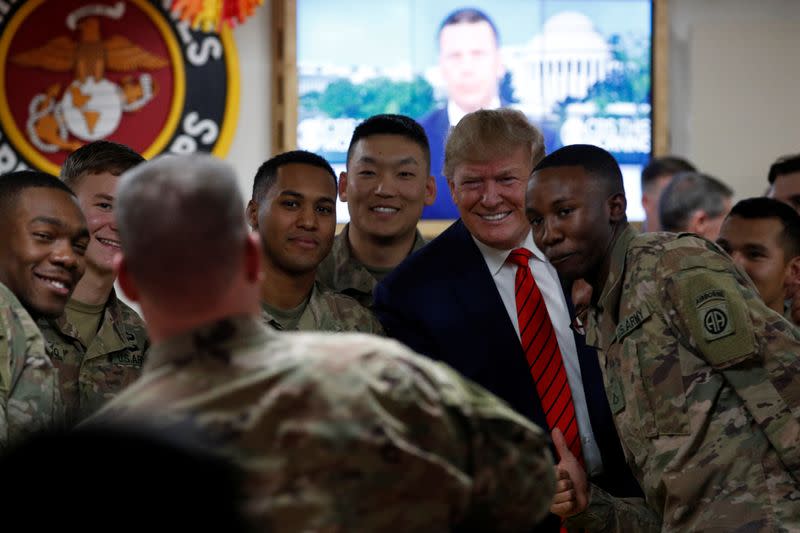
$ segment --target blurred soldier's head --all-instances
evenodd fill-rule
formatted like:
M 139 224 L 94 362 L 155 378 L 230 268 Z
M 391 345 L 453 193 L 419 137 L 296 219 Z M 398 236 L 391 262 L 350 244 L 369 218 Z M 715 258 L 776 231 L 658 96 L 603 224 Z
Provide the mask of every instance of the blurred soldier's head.
M 336 203 L 337 185 L 334 171 L 325 159 L 313 153 L 298 150 L 280 154 L 263 163 L 258 170 L 254 180 L 252 197 L 247 206 L 247 217 L 251 228 L 259 233 L 267 268 L 276 269 L 290 276 L 315 273 L 318 266 L 330 251 L 334 239 L 336 224 Z
M 430 151 L 426 134 L 420 125 L 411 118 L 401 115 L 384 114 L 370 117 L 356 127 L 349 145 L 347 157 L 347 171 L 341 173 L 338 187 L 340 199 L 348 203 L 351 230 L 363 237 L 382 242 L 412 238 L 422 214 L 423 206 L 432 204 L 436 196 L 436 179 L 430 175 Z
M 783 314 L 783 308 L 788 289 L 800 282 L 800 215 L 789 206 L 774 199 L 766 198 L 750 198 L 739 202 L 733 207 L 723 224 L 717 242 L 752 279 L 765 303 L 775 311 Z
M 33 316 L 56 317 L 61 315 L 68 300 L 84 272 L 89 235 L 84 216 L 72 191 L 56 177 L 41 172 L 29 171 L 17 171 L 0 176 L 0 281 L 10 289 Z
M 230 165 L 212 156 L 199 154 L 187 156 L 161 156 L 123 173 L 117 193 L 117 220 L 123 253 L 117 256 L 120 285 L 129 298 L 140 303 L 151 337 L 157 341 L 170 334 L 235 314 L 257 314 L 259 310 L 260 267 L 261 251 L 258 237 L 249 232 L 245 220 L 243 202 L 234 171 Z
M 120 175 L 125 171 L 143 162 L 143 157 L 125 145 L 107 141 L 99 140 L 88 144 L 72 152 L 67 158 L 61 170 L 61 179 L 75 192 L 86 218 L 91 237 L 86 253 L 87 277 L 113 277 L 113 257 L 120 250 L 118 233 L 114 215 L 115 194 Z
M 548 155 L 536 167 L 527 186 L 526 214 L 532 228 L 535 242 L 560 274 L 567 280 L 584 279 L 597 289 L 615 239 L 626 226 L 626 200 L 622 174 L 618 164 L 610 153 L 600 147 L 579 144 L 564 147 Z
M 445 151 L 444 173 L 447 178 L 451 194 L 464 224 L 472 235 L 484 244 L 496 249 L 506 250 L 519 246 L 530 230 L 525 214 L 525 194 L 527 182 L 533 168 L 544 156 L 544 144 L 541 132 L 528 122 L 524 114 L 516 110 L 504 108 L 495 110 L 480 110 L 465 116 L 453 130 L 448 138 Z
M 659 217 L 659 200 L 662 192 L 675 174 L 685 172 L 696 171 L 695 167 L 685 159 L 674 156 L 655 157 L 642 169 L 641 182 L 642 203 L 645 213 L 645 220 L 643 226 L 644 231 L 660 231 L 662 228 Z
M 770 167 L 768 178 L 770 185 L 768 196 L 787 204 L 800 213 L 800 154 L 794 154 L 781 157 Z
M 675 232 L 691 232 L 711 240 L 716 240 L 723 220 L 731 208 L 733 192 L 731 188 L 712 176 L 695 172 L 686 172 L 674 176 L 662 193 L 659 203 L 659 212 L 663 231 Z
M 473 8 L 456 9 L 446 17 L 441 24 L 438 32 L 439 54 L 439 65 L 447 89 L 448 99 L 452 101 L 465 113 L 491 107 L 499 107 L 499 82 L 505 72 L 499 48 L 499 36 L 495 25 L 484 12 Z

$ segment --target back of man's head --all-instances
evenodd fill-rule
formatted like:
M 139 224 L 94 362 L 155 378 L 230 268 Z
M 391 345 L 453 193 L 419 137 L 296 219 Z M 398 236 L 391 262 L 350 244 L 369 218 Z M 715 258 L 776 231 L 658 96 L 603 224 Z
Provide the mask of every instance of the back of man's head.
M 528 121 L 525 115 L 520 111 L 509 108 L 503 108 L 494 110 L 482 109 L 465 115 L 449 135 L 445 149 L 444 173 L 448 180 L 453 180 L 456 166 L 468 162 L 487 162 L 510 154 L 521 147 L 529 150 L 532 168 L 544 157 L 545 149 L 542 133 Z
M 142 296 L 162 303 L 166 308 L 191 310 L 210 305 L 226 291 L 228 286 L 243 267 L 243 253 L 248 233 L 245 222 L 243 202 L 234 171 L 230 165 L 212 156 L 199 154 L 188 156 L 162 156 L 123 173 L 117 194 L 117 221 L 127 271 Z
M 662 157 L 653 157 L 650 161 L 643 169 L 641 175 L 641 187 L 643 191 L 656 182 L 657 179 L 663 177 L 669 177 L 679 173 L 688 172 L 696 172 L 695 166 L 686 159 L 676 156 L 664 156 Z
M 69 154 L 62 166 L 60 176 L 73 189 L 85 175 L 108 172 L 113 175 L 118 176 L 129 169 L 145 161 L 142 156 L 127 146 L 122 144 L 104 140 L 99 140 L 87 144 Z
M 347 154 L 347 162 L 349 163 L 353 153 L 354 147 L 360 140 L 376 135 L 395 135 L 403 137 L 415 143 L 421 148 L 426 160 L 426 166 L 428 173 L 430 168 L 430 148 L 427 135 L 421 125 L 408 116 L 396 114 L 379 114 L 367 118 L 356 127 L 351 138 Z
M 282 153 L 281 153 L 264 162 L 257 171 L 254 180 L 251 200 L 255 202 L 260 202 L 275 182 L 277 178 L 278 169 L 284 165 L 293 164 L 303 164 L 320 168 L 330 174 L 335 187 L 337 183 L 336 175 L 330 164 L 322 157 L 314 153 L 303 150 L 296 150 Z
M 775 219 L 779 221 L 783 229 L 780 238 L 780 244 L 784 252 L 785 263 L 800 255 L 800 215 L 788 205 L 775 199 L 763 197 L 755 197 L 742 200 L 735 204 L 727 217 L 738 217 L 746 220 Z
M 499 43 L 499 34 L 496 26 L 489 16 L 480 9 L 470 7 L 468 8 L 460 8 L 453 11 L 444 18 L 439 27 L 437 33 L 437 37 L 440 37 L 443 29 L 448 26 L 458 24 L 474 24 L 484 22 L 490 26 L 495 37 L 495 41 Z
M 800 172 L 800 154 L 793 154 L 791 155 L 786 155 L 779 158 L 771 165 L 768 175 L 768 181 L 770 185 L 774 185 L 776 179 L 780 176 L 793 173 Z
M 621 170 L 617 162 L 609 152 L 597 146 L 585 144 L 575 144 L 563 147 L 548 155 L 535 167 L 534 172 L 547 168 L 575 166 L 583 168 L 587 175 L 597 180 L 602 184 L 608 195 L 620 193 L 624 195 L 624 183 Z
M 659 203 L 659 214 L 663 230 L 673 232 L 692 231 L 690 224 L 693 215 L 702 212 L 708 217 L 713 219 L 725 215 L 730 206 L 729 202 L 733 195 L 732 189 L 717 179 L 709 175 L 696 172 L 684 172 L 674 176 L 661 195 Z M 707 238 L 716 239 L 716 234 Z

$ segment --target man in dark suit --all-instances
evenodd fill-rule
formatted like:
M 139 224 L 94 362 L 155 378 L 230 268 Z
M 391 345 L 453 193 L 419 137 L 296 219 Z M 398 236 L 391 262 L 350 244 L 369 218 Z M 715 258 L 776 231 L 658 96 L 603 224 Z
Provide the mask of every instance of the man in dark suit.
M 597 356 L 571 329 L 571 306 L 555 270 L 535 245 L 524 210 L 526 184 L 533 167 L 544 155 L 542 136 L 518 110 L 481 110 L 464 116 L 447 141 L 444 173 L 461 217 L 435 240 L 400 264 L 375 290 L 375 309 L 387 333 L 419 352 L 446 363 L 501 397 L 520 413 L 553 433 L 562 459 L 567 448 L 588 473 L 592 483 L 590 511 L 575 516 L 575 527 L 606 527 L 613 521 L 639 524 L 643 530 L 654 526 L 651 516 L 638 516 L 641 505 L 630 505 L 630 517 L 613 516 L 624 507 L 611 496 L 636 496 L 642 494 L 626 465 L 606 399 Z M 545 531 L 557 531 L 559 522 L 553 515 Z M 569 492 L 563 475 L 557 491 Z M 606 513 L 597 522 L 599 502 Z M 581 521 L 591 515 L 594 521 Z
M 434 202 L 424 208 L 422 217 L 426 219 L 453 219 L 459 215 L 450 195 L 444 193 L 447 189 L 447 182 L 442 171 L 445 144 L 449 132 L 465 114 L 481 109 L 495 109 L 510 105 L 510 95 L 504 96 L 500 90 L 500 83 L 506 73 L 499 46 L 499 34 L 496 26 L 486 13 L 474 8 L 460 8 L 450 13 L 440 24 L 437 36 L 439 48 L 439 68 L 448 93 L 446 105 L 436 109 L 419 119 L 429 140 L 431 156 L 431 174 L 436 177 L 438 194 Z M 546 147 L 550 150 L 558 147 L 556 132 L 549 128 L 544 133 Z

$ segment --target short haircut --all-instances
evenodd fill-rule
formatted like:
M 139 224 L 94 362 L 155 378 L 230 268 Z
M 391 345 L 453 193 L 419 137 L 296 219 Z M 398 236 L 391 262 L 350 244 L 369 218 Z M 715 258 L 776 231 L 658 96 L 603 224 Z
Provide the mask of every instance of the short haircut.
M 643 169 L 641 175 L 641 187 L 643 191 L 651 184 L 661 177 L 665 177 L 684 172 L 694 172 L 697 170 L 694 165 L 687 160 L 677 156 L 665 156 L 661 157 L 653 157 L 650 161 Z
M 356 127 L 351 138 L 347 153 L 347 159 L 348 165 L 356 143 L 365 138 L 376 135 L 396 135 L 404 137 L 415 143 L 421 148 L 426 160 L 426 173 L 429 173 L 431 159 L 429 141 L 425 131 L 420 124 L 408 116 L 396 114 L 379 114 L 367 118 Z
M 784 251 L 786 262 L 800 255 L 800 215 L 792 207 L 775 199 L 763 197 L 755 197 L 742 200 L 733 206 L 728 217 L 736 216 L 746 220 L 775 218 L 780 222 L 783 228 L 780 237 L 780 244 Z
M 618 163 L 610 153 L 602 148 L 593 145 L 583 144 L 576 144 L 563 147 L 553 152 L 547 156 L 535 167 L 534 172 L 548 168 L 571 166 L 580 166 L 591 177 L 602 182 L 609 195 L 620 193 L 624 195 L 624 183 L 622 173 Z
M 675 175 L 662 192 L 659 203 L 659 215 L 663 229 L 667 231 L 676 232 L 685 231 L 693 213 L 701 210 L 711 217 L 717 217 L 723 214 L 725 210 L 725 201 L 733 196 L 733 190 L 717 179 L 709 175 L 696 172 L 686 172 Z
M 70 153 L 62 166 L 60 176 L 73 189 L 85 175 L 106 172 L 118 176 L 129 169 L 145 161 L 142 156 L 127 146 L 122 144 L 103 140 L 99 140 L 87 144 Z
M 499 33 L 496 26 L 489 16 L 484 12 L 476 8 L 461 8 L 453 11 L 447 15 L 440 25 L 437 32 L 437 38 L 441 36 L 442 30 L 447 26 L 459 24 L 473 24 L 481 22 L 486 22 L 491 28 L 497 43 L 499 43 Z
M 494 110 L 479 110 L 465 115 L 455 127 L 448 137 L 445 148 L 444 173 L 448 180 L 452 180 L 457 166 L 465 162 L 484 162 L 494 159 L 499 155 L 506 155 L 523 146 L 530 151 L 531 168 L 541 160 L 545 152 L 543 135 L 536 127 L 532 125 L 521 111 L 509 108 L 502 108 Z
M 773 185 L 778 176 L 791 173 L 800 172 L 800 154 L 794 154 L 792 155 L 785 155 L 776 160 L 770 167 L 768 175 L 768 182 Z
M 176 308 L 194 308 L 195 303 L 212 301 L 229 283 L 241 267 L 242 253 L 247 235 L 242 197 L 233 168 L 225 162 L 205 153 L 183 156 L 165 155 L 140 165 L 123 174 L 118 188 L 116 214 L 118 229 L 128 271 L 142 292 L 157 296 Z
M 320 168 L 329 173 L 332 177 L 335 187 L 337 183 L 336 175 L 330 164 L 322 157 L 316 154 L 302 150 L 295 150 L 276 155 L 262 164 L 257 171 L 254 180 L 252 194 L 252 200 L 256 202 L 262 200 L 264 196 L 274 184 L 277 178 L 277 172 L 280 167 L 290 164 L 303 164 Z
M 15 211 L 16 203 L 21 193 L 25 190 L 31 188 L 50 188 L 63 191 L 74 198 L 75 196 L 74 192 L 64 183 L 55 176 L 40 171 L 28 170 L 22 170 L 8 173 L 0 176 L 0 218 L 4 218 L 5 214 L 13 214 Z

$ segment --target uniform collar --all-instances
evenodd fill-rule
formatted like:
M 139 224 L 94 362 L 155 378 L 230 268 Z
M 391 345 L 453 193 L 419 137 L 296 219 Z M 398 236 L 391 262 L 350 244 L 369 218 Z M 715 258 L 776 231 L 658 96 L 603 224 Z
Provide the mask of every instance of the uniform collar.
M 609 271 L 596 306 L 592 306 L 588 315 L 586 342 L 590 345 L 598 348 L 600 343 L 609 343 L 613 337 L 618 313 L 627 253 L 630 244 L 637 234 L 629 224 L 621 233 L 614 243 L 610 253 Z
M 228 361 L 231 353 L 242 347 L 265 343 L 272 338 L 269 330 L 262 325 L 258 315 L 240 315 L 229 317 L 198 327 L 155 344 L 151 347 L 144 368 L 145 373 L 154 371 L 160 367 L 170 364 L 186 364 L 198 357 L 207 356 L 219 359 L 223 361 Z

